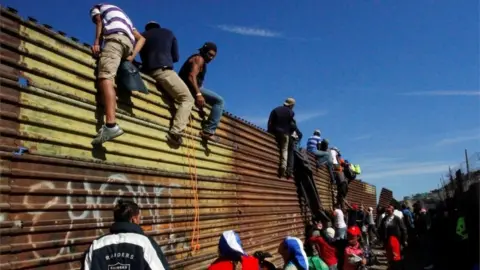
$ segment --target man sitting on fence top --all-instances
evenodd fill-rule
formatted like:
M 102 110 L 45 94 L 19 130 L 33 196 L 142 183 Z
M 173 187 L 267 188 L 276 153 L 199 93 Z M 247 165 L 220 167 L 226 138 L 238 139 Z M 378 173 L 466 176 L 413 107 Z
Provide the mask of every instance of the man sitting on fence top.
M 216 93 L 208 89 L 202 88 L 207 70 L 207 64 L 211 62 L 217 55 L 217 47 L 215 43 L 211 42 L 207 42 L 199 49 L 199 53 L 190 56 L 185 62 L 179 71 L 179 75 L 189 88 L 191 92 L 195 97 L 197 107 L 202 109 L 206 103 L 212 106 L 210 114 L 205 124 L 202 123 L 202 130 L 200 134 L 203 139 L 212 139 L 222 117 L 224 106 L 224 101 L 222 97 Z
M 321 131 L 318 129 L 316 129 L 313 133 L 313 135 L 308 138 L 307 145 L 307 151 L 312 153 L 316 151 L 317 150 L 317 146 L 322 140 L 321 135 Z
M 188 123 L 191 112 L 194 102 L 194 100 L 187 86 L 184 82 L 173 69 L 173 64 L 179 61 L 179 56 L 177 40 L 173 33 L 168 29 L 160 27 L 159 23 L 151 21 L 145 27 L 145 31 L 142 35 L 147 39 L 144 47 L 140 52 L 143 68 L 146 72 L 154 78 L 157 84 L 173 98 L 177 106 L 177 110 L 174 118 L 172 127 L 167 135 L 167 140 L 176 145 L 182 144 L 182 135 Z
M 158 244 L 151 238 L 145 235 L 143 231 L 139 225 L 140 221 L 140 210 L 137 204 L 131 201 L 123 200 L 119 200 L 114 209 L 114 222 L 110 228 L 111 233 L 94 240 L 85 256 L 85 259 L 82 266 L 82 270 L 124 269 L 135 270 L 145 270 L 149 269 L 164 270 L 168 270 L 169 266 Z
M 99 87 L 105 108 L 106 123 L 100 130 L 92 142 L 92 144 L 101 144 L 122 135 L 124 132 L 116 123 L 116 95 L 113 83 L 116 74 L 122 60 L 132 61 L 144 45 L 145 39 L 134 27 L 130 19 L 121 9 L 116 6 L 107 4 L 97 4 L 90 11 L 91 18 L 96 27 L 96 31 L 94 43 L 92 47 L 92 52 L 95 57 L 99 57 L 97 78 Z
M 309 137 L 309 138 L 307 142 L 307 151 L 313 154 L 316 158 L 317 163 L 317 167 L 326 162 L 328 162 L 328 166 L 332 166 L 332 160 L 331 155 L 329 151 L 327 151 L 328 147 L 328 140 L 324 139 L 321 138 L 321 131 L 318 129 L 314 131 L 313 136 Z

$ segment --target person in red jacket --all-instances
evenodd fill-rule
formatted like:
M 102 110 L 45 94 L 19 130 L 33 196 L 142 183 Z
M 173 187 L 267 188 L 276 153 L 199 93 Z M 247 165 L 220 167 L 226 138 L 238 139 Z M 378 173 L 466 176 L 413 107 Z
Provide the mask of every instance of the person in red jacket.
M 348 242 L 344 252 L 344 261 L 343 270 L 356 270 L 359 265 L 366 265 L 367 263 L 363 249 L 359 241 L 361 235 L 361 231 L 359 227 L 355 225 L 348 228 L 347 231 L 347 240 Z
M 218 248 L 219 256 L 208 268 L 208 270 L 228 270 L 232 269 L 253 270 L 259 270 L 259 263 L 257 259 L 252 256 L 248 256 L 244 251 L 238 234 L 232 230 L 222 232 L 219 242 Z M 241 268 L 237 268 L 237 264 L 241 264 Z
M 332 228 L 328 228 L 322 232 L 323 235 L 312 236 L 309 241 L 314 244 L 317 249 L 320 258 L 326 263 L 330 270 L 337 270 L 338 260 L 336 256 L 336 248 L 333 242 L 335 234 L 335 230 Z

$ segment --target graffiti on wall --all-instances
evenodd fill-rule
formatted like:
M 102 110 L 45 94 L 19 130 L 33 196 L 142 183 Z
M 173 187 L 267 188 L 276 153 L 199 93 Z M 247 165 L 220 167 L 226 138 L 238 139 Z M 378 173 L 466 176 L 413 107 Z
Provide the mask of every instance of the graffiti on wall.
M 106 217 L 112 219 L 112 210 L 103 208 L 108 204 L 115 205 L 127 192 L 138 205 L 155 205 L 150 209 L 142 210 L 142 215 L 153 219 L 152 224 L 147 230 L 158 231 L 173 229 L 174 214 L 172 206 L 174 202 L 172 198 L 172 189 L 179 188 L 179 184 L 171 184 L 167 186 L 157 186 L 129 179 L 125 174 L 111 174 L 106 182 L 99 183 L 71 181 L 65 182 L 55 181 L 37 181 L 29 187 L 29 191 L 23 198 L 22 204 L 29 209 L 33 209 L 32 204 L 38 205 L 40 199 L 43 206 L 41 211 L 31 211 L 13 216 L 14 220 L 31 221 L 33 225 L 29 227 L 26 242 L 33 247 L 33 259 L 38 259 L 48 257 L 55 259 L 63 255 L 81 252 L 84 250 L 75 250 L 75 243 L 86 238 L 95 238 L 108 232 L 108 225 L 105 221 Z M 167 240 L 168 244 L 161 247 L 164 252 L 181 252 L 189 249 L 190 244 L 186 239 L 186 232 L 179 232 L 155 237 L 156 241 Z M 35 231 L 35 224 L 40 221 L 63 220 L 70 220 L 65 227 L 52 233 L 41 233 Z M 53 250 L 35 250 L 39 242 L 45 242 L 53 239 L 60 248 Z M 65 189 L 67 191 L 59 195 L 39 198 L 36 193 L 40 190 L 45 190 Z M 75 230 L 74 227 L 79 224 L 85 224 L 86 220 L 93 220 L 94 225 L 91 230 Z M 66 206 L 72 210 L 61 212 L 55 211 L 55 206 Z M 171 219 L 168 224 L 160 224 L 159 217 Z M 160 208 L 166 209 L 161 214 Z M 79 205 L 81 210 L 77 210 Z

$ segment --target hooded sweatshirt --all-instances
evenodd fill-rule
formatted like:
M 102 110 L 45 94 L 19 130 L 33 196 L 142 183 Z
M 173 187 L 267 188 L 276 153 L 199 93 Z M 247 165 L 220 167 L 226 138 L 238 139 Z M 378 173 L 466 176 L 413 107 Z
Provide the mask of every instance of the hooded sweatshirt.
M 317 246 L 318 248 L 319 257 L 326 263 L 329 267 L 337 264 L 338 262 L 336 255 L 337 250 L 336 249 L 335 245 L 333 243 L 332 244 L 334 235 L 328 235 L 328 232 L 324 231 L 322 236 L 312 236 L 309 240 Z M 324 239 L 326 238 L 327 240 Z

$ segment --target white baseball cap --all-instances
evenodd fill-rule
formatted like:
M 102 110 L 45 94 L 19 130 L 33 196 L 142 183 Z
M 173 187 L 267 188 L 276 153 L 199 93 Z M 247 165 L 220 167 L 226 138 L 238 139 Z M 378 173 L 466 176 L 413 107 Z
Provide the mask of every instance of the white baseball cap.
M 332 228 L 330 227 L 326 229 L 326 231 L 327 235 L 331 238 L 334 238 L 335 234 L 335 230 Z

